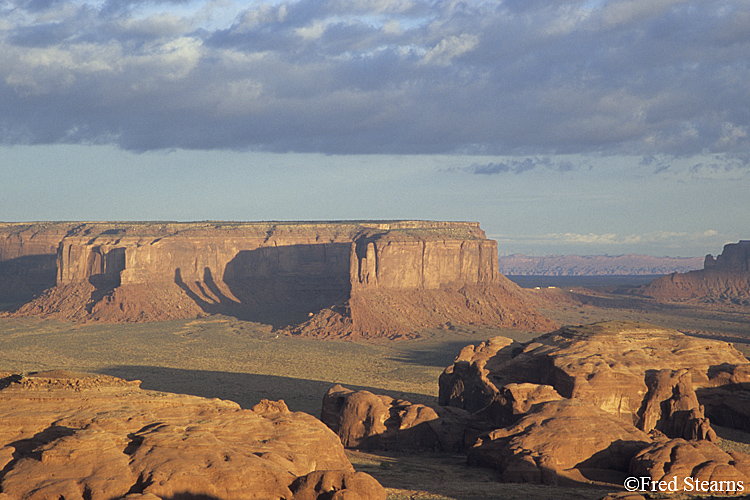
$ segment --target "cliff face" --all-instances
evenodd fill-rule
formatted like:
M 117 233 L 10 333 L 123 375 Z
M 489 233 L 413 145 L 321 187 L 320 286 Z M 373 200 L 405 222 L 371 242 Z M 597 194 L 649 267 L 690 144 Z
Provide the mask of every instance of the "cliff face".
M 353 287 L 366 289 L 379 288 L 404 289 L 437 289 L 443 286 L 458 282 L 469 284 L 491 284 L 497 282 L 497 245 L 495 241 L 484 239 L 445 239 L 427 240 L 414 235 L 392 232 L 359 238 L 352 244 L 350 261 L 351 265 L 350 277 Z
M 687 273 L 676 273 L 656 279 L 649 284 L 638 289 L 636 293 L 664 300 L 728 303 L 739 305 L 750 305 L 750 240 L 742 240 L 738 243 L 725 245 L 722 253 L 715 258 L 710 254 L 706 256 L 703 270 L 692 271 Z
M 706 256 L 704 263 L 704 269 L 714 271 L 742 272 L 746 272 L 750 271 L 750 240 L 740 240 L 738 243 L 725 245 L 721 254 L 715 258 L 710 254 Z
M 56 256 L 59 243 L 74 225 L 63 223 L 35 224 L 0 224 L 0 303 L 9 303 L 26 301 L 56 284 Z
M 402 221 L 398 222 L 265 223 L 91 223 L 36 227 L 39 242 L 44 241 L 44 257 L 56 272 L 56 286 L 37 299 L 19 309 L 16 314 L 57 314 L 79 320 L 137 321 L 193 317 L 205 314 L 219 313 L 276 325 L 298 324 L 321 313 L 331 315 L 333 311 L 347 311 L 340 319 L 350 332 L 358 330 L 360 312 L 378 294 L 407 293 L 404 297 L 428 293 L 456 294 L 463 287 L 499 287 L 496 242 L 487 239 L 477 223 L 457 222 Z M 22 240 L 6 238 L 6 255 L 18 254 L 12 243 Z M 441 314 L 441 325 L 457 314 Z M 436 323 L 423 321 L 408 328 Z

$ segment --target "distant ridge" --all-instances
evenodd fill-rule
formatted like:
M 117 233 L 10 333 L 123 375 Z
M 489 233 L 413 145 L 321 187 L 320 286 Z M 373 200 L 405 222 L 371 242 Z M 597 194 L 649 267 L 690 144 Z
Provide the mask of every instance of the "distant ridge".
M 750 240 L 741 240 L 737 243 L 725 244 L 722 253 L 715 258 L 710 254 L 705 257 L 705 264 L 703 269 L 691 271 L 686 273 L 677 273 L 655 279 L 648 285 L 634 289 L 633 293 L 654 298 L 661 300 L 706 303 L 719 303 L 746 306 L 750 305 Z
M 605 255 L 591 255 L 587 256 L 567 255 L 531 256 L 523 254 L 514 254 L 499 257 L 499 273 L 507 275 L 572 276 L 636 275 L 664 275 L 677 272 L 682 273 L 702 268 L 704 261 L 704 257 L 656 257 L 645 255 L 630 254 L 613 256 Z

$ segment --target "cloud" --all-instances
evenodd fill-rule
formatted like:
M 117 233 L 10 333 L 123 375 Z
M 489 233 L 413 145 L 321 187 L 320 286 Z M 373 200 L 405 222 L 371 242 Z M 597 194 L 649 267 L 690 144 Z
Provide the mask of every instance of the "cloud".
M 468 168 L 454 169 L 452 171 L 458 170 L 481 175 L 489 175 L 509 173 L 519 174 L 539 168 L 561 172 L 565 172 L 585 167 L 583 163 L 575 164 L 570 160 L 564 159 L 558 159 L 554 160 L 549 157 L 528 157 L 521 159 L 512 158 L 503 161 L 484 163 L 473 163 Z
M 515 235 L 490 235 L 489 237 L 498 241 L 501 247 L 520 249 L 536 254 L 547 254 L 551 248 L 553 252 L 584 254 L 600 254 L 649 253 L 653 255 L 663 255 L 665 251 L 673 255 L 694 256 L 703 256 L 708 250 L 718 253 L 725 244 L 737 241 L 737 236 L 724 234 L 714 229 L 697 231 L 658 231 L 643 233 L 620 234 L 616 233 L 579 233 L 571 232 L 521 236 Z
M 750 5 L 743 1 L 703 2 L 696 0 L 611 0 L 607 2 L 466 2 L 414 0 L 314 0 L 254 2 L 243 9 L 235 4 L 217 2 L 132 0 L 83 3 L 77 0 L 16 0 L 0 5 L 0 143 L 114 142 L 124 148 L 136 150 L 179 148 L 248 149 L 334 153 L 474 153 L 536 158 L 559 154 L 595 154 L 682 157 L 700 154 L 741 155 L 750 149 L 750 96 L 745 90 L 750 74 L 745 58 L 750 49 Z M 534 159 L 529 164 L 498 162 L 472 166 L 477 174 L 520 173 L 540 166 Z
M 427 64 L 431 63 L 443 66 L 448 66 L 451 62 L 451 60 L 461 55 L 474 49 L 479 43 L 478 37 L 474 35 L 464 34 L 457 36 L 451 36 L 442 40 L 425 54 L 422 61 Z
M 595 233 L 580 234 L 571 232 L 561 233 L 551 233 L 534 236 L 527 236 L 522 238 L 511 237 L 515 239 L 547 244 L 569 244 L 592 245 L 605 247 L 612 246 L 658 244 L 665 247 L 677 247 L 683 244 L 692 244 L 699 242 L 713 241 L 718 239 L 726 241 L 726 236 L 720 235 L 717 230 L 710 229 L 705 231 L 687 232 L 659 231 L 639 234 Z M 498 239 L 508 239 L 499 234 Z

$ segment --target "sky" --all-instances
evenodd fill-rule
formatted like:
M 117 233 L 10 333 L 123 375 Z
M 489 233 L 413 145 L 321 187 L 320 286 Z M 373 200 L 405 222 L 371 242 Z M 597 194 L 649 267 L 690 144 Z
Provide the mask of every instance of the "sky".
M 253 1 L 215 0 L 0 0 L 0 221 L 81 220 L 295 220 L 410 219 L 479 221 L 489 237 L 498 240 L 500 253 L 610 255 L 700 256 L 720 253 L 722 245 L 750 237 L 750 0 L 475 0 L 311 0 Z

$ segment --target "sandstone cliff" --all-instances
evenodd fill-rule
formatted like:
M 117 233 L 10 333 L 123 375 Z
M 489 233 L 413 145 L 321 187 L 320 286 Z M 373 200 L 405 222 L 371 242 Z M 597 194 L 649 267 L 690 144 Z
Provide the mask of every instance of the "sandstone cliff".
M 59 243 L 75 224 L 55 223 L 30 224 L 19 223 L 15 224 L 0 224 L 0 304 L 26 301 L 56 284 L 56 256 Z
M 715 258 L 711 254 L 707 255 L 704 262 L 704 269 L 685 273 L 676 273 L 656 279 L 649 284 L 635 290 L 635 293 L 663 300 L 728 303 L 740 305 L 750 305 L 750 240 L 742 240 L 738 243 L 725 245 L 722 253 Z
M 153 223 L 98 223 L 29 225 L 25 242 L 6 227 L 5 255 L 14 256 L 34 238 L 47 243 L 43 254 L 49 269 L 54 255 L 55 285 L 40 297 L 20 307 L 14 314 L 63 316 L 74 320 L 145 321 L 191 317 L 219 313 L 282 327 L 289 325 L 294 333 L 333 336 L 377 335 L 400 336 L 421 328 L 443 325 L 450 322 L 492 324 L 547 331 L 556 326 L 528 306 L 520 289 L 497 273 L 497 244 L 487 238 L 477 223 L 417 221 L 361 222 Z

